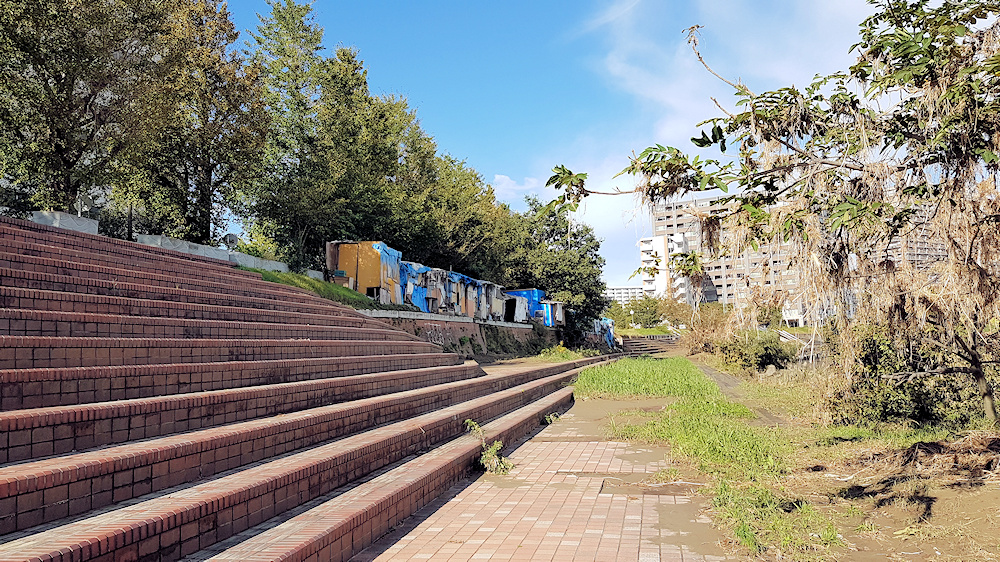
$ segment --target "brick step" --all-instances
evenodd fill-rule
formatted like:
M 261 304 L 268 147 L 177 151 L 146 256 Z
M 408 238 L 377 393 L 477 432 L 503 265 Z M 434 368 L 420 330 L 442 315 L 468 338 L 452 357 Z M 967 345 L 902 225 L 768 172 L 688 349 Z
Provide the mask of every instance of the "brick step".
M 96 265 L 44 257 L 39 257 L 0 251 L 0 268 L 25 271 L 77 278 L 103 280 L 118 283 L 131 283 L 215 293 L 273 299 L 286 299 L 342 306 L 310 292 L 290 291 L 290 286 L 258 280 L 254 282 L 241 279 L 233 279 L 227 275 L 216 276 L 210 280 L 189 278 L 185 272 L 174 271 L 169 274 L 162 274 L 134 268 L 126 269 Z
M 120 263 L 129 263 L 127 258 L 142 255 L 152 255 L 198 262 L 211 266 L 234 268 L 234 263 L 213 258 L 189 254 L 166 249 L 108 237 L 67 230 L 0 215 L 0 224 L 6 231 L 3 236 L 10 234 L 17 239 L 34 240 L 46 240 L 53 244 L 63 247 L 93 251 L 121 256 Z
M 282 414 L 468 379 L 486 375 L 474 361 L 459 365 L 402 370 L 298 382 L 110 402 L 0 412 L 0 432 L 7 434 L 1 438 L 0 463 L 13 462 L 53 455 L 59 455 L 132 440 L 145 439 Z
M 320 301 L 300 302 L 301 299 L 252 297 L 132 283 L 124 283 L 100 279 L 90 279 L 0 268 L 0 286 L 38 290 L 44 290 L 100 296 L 113 296 L 219 306 L 232 306 L 289 312 L 299 312 L 317 314 L 354 314 L 353 310 L 324 299 Z
M 211 305 L 142 298 L 81 294 L 50 290 L 27 289 L 0 286 L 0 307 L 14 309 L 43 310 L 82 313 L 88 313 L 209 320 L 309 324 L 335 326 L 354 318 L 358 326 L 389 327 L 386 323 L 375 320 L 350 309 L 332 309 L 326 313 L 295 312 L 234 306 Z
M 99 251 L 103 253 L 125 256 L 133 256 L 139 254 L 154 255 L 200 262 L 218 267 L 233 267 L 233 262 L 190 254 L 116 238 L 64 229 L 9 217 L 0 217 L 0 226 L 18 231 L 18 235 L 26 239 L 40 236 L 65 247 Z M 129 262 L 123 258 L 122 262 Z
M 270 521 L 242 533 L 248 537 L 241 541 L 236 537 L 193 555 L 192 560 L 260 562 L 279 560 L 293 561 L 312 560 L 342 562 L 350 559 L 464 478 L 473 468 L 482 451 L 479 439 L 469 434 L 452 440 L 389 471 L 348 490 L 339 490 L 329 495 L 334 497 L 275 526 Z M 482 426 L 487 443 L 499 440 L 506 444 L 515 443 L 538 427 L 546 415 L 555 412 L 563 412 L 573 404 L 572 388 L 564 388 Z
M 96 266 L 118 268 L 126 264 L 131 268 L 152 273 L 167 275 L 178 272 L 190 278 L 209 280 L 224 278 L 232 279 L 237 282 L 263 282 L 260 274 L 231 267 L 222 267 L 177 257 L 140 253 L 126 257 L 93 250 L 79 250 L 56 245 L 58 241 L 42 239 L 24 239 L 20 231 L 8 229 L 0 225 L 0 248 L 7 252 L 36 257 L 70 261 Z
M 243 322 L 179 319 L 86 313 L 67 313 L 41 310 L 0 309 L 0 335 L 125 338 L 146 337 L 169 338 L 254 339 L 304 339 L 325 340 L 348 339 L 386 339 L 420 341 L 417 337 L 398 330 L 380 327 L 363 327 L 367 322 L 360 318 L 340 317 L 342 325 L 322 326 L 306 324 Z
M 263 281 L 260 273 L 238 269 L 233 263 L 100 236 L 90 244 L 81 246 L 77 233 L 45 227 L 60 233 L 38 232 L 11 227 L 0 222 L 0 247 L 11 246 L 15 253 L 55 259 L 64 257 L 76 262 L 118 268 L 124 263 L 135 269 L 170 276 L 180 276 L 217 282 L 221 279 L 230 279 L 234 284 L 268 287 L 273 291 L 319 298 L 314 292 L 298 287 Z M 335 306 L 345 306 L 338 303 L 331 303 Z
M 136 366 L 55 368 L 0 370 L 0 409 L 7 411 L 142 398 L 321 379 L 390 371 L 462 364 L 458 355 L 443 353 L 409 353 L 374 356 L 369 355 L 286 360 L 172 364 Z
M 11 532 L 125 500 L 306 447 L 313 448 L 177 492 L 0 545 L 0 560 L 15 553 L 29 557 L 53 553 L 74 560 L 90 559 L 79 547 L 99 529 L 109 531 L 114 549 L 138 548 L 138 541 L 186 526 L 199 538 L 187 554 L 254 525 L 300 503 L 311 500 L 376 469 L 463 432 L 463 419 L 470 418 L 486 422 L 562 388 L 573 376 L 562 373 L 491 393 L 489 387 L 504 386 L 504 376 L 497 375 L 317 409 L 277 418 L 249 422 L 0 469 L 0 532 Z M 319 446 L 330 438 L 359 431 L 364 432 Z M 113 539 L 124 531 L 125 545 Z
M 383 355 L 399 353 L 427 353 L 441 350 L 438 346 L 427 342 L 407 340 L 271 340 L 267 339 L 251 340 L 143 338 L 74 338 L 31 336 L 0 336 L 0 369 L 21 369 L 55 367 L 113 366 L 234 361 L 259 361 L 359 355 Z

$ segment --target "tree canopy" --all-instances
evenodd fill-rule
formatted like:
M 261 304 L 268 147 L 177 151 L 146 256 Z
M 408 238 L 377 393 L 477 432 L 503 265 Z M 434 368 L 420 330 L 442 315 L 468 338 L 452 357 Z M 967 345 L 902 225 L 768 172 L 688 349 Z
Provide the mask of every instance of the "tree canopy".
M 169 19 L 178 2 L 143 1 L 73 2 L 66 0 L 40 0 L 36 2 L 2 0 L 0 4 L 0 131 L 0 182 L 4 182 L 4 205 L 17 212 L 39 207 L 69 211 L 79 195 L 88 195 L 111 180 L 113 159 L 132 144 L 143 142 L 158 115 L 143 112 L 142 100 L 156 92 L 177 60 L 169 48 Z

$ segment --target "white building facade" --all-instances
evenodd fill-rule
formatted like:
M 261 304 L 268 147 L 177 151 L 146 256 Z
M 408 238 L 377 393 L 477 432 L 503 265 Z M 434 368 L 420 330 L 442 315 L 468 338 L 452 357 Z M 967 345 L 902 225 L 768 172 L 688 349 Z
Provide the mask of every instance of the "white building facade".
M 642 286 L 607 286 L 604 295 L 605 297 L 611 300 L 616 301 L 623 306 L 633 299 L 641 298 L 645 294 Z

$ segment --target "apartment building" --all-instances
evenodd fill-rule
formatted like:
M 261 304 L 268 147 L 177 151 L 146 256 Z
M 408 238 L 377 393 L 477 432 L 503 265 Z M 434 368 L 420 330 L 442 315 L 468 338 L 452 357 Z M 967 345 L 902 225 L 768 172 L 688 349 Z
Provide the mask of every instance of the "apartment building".
M 784 319 L 792 325 L 806 324 L 809 307 L 802 289 L 800 273 L 790 266 L 791 244 L 764 245 L 756 251 L 749 250 L 738 256 L 727 255 L 711 258 L 702 235 L 697 213 L 706 213 L 722 208 L 717 198 L 710 199 L 680 200 L 658 203 L 653 209 L 653 223 L 654 236 L 640 241 L 640 255 L 644 266 L 655 261 L 652 257 L 655 253 L 661 254 L 660 266 L 655 274 L 643 276 L 643 288 L 647 290 L 647 294 L 668 295 L 680 302 L 694 303 L 695 295 L 688 278 L 678 275 L 670 270 L 668 262 L 669 256 L 678 252 L 699 252 L 702 256 L 704 269 L 707 275 L 700 294 L 702 302 L 720 302 L 727 305 L 740 305 L 750 298 L 752 288 L 757 285 L 783 292 L 786 298 Z M 728 237 L 724 231 L 722 235 L 724 247 Z
M 666 269 L 667 261 L 671 252 L 667 236 L 655 236 L 640 239 L 639 243 L 641 275 L 641 289 L 644 294 L 651 297 L 656 297 L 669 294 L 670 280 L 669 273 Z
M 645 294 L 642 286 L 607 286 L 604 295 L 608 299 L 619 302 L 623 306 L 633 299 L 641 298 Z

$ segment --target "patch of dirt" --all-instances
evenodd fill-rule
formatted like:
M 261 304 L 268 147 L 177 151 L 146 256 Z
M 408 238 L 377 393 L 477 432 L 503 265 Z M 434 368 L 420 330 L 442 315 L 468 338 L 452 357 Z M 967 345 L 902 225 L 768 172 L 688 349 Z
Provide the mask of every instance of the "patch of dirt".
M 1000 435 L 994 432 L 976 432 L 954 442 L 917 443 L 904 449 L 860 452 L 834 464 L 802 467 L 787 477 L 787 490 L 809 499 L 817 507 L 833 513 L 848 547 L 834 557 L 838 560 L 946 560 L 979 561 L 1000 560 Z

